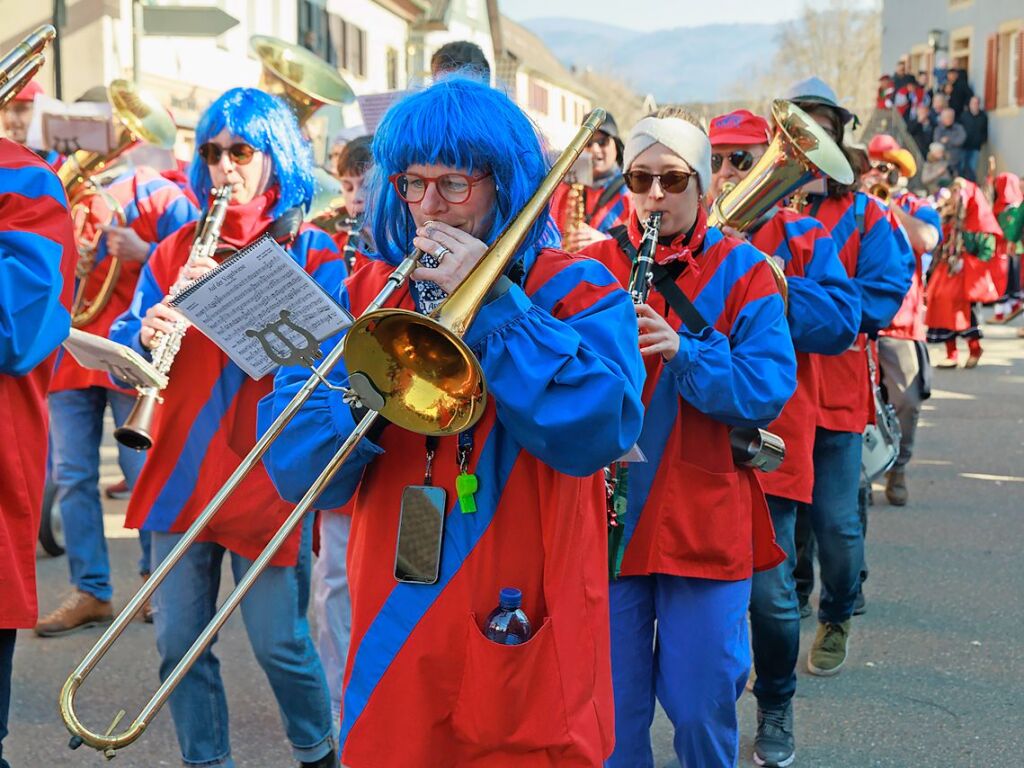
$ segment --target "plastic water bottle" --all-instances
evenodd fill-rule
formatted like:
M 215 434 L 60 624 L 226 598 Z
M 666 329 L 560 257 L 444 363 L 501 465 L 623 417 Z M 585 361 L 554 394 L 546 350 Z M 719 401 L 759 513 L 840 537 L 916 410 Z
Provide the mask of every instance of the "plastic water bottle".
M 529 619 L 521 608 L 522 598 L 521 590 L 514 588 L 503 588 L 500 592 L 499 605 L 488 617 L 484 634 L 490 640 L 499 644 L 510 645 L 517 645 L 525 642 L 531 637 L 532 631 Z

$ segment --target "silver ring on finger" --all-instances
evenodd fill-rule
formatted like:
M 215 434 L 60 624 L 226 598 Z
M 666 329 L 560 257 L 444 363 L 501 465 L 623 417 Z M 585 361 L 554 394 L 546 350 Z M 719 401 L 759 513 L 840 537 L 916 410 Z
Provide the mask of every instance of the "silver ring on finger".
M 435 250 L 433 254 L 437 260 L 438 265 L 440 265 L 444 258 L 448 253 L 452 253 L 450 249 L 443 245 L 439 245 Z

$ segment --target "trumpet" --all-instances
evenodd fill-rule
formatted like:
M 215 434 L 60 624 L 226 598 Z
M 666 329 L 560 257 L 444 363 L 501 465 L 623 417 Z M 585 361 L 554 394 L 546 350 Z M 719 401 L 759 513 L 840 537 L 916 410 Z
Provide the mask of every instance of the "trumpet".
M 138 738 L 271 561 L 380 414 L 394 423 L 421 434 L 453 434 L 474 425 L 485 412 L 486 388 L 479 362 L 462 339 L 493 284 L 500 278 L 565 173 L 606 117 L 602 109 L 593 111 L 520 213 L 510 222 L 463 281 L 429 317 L 399 309 L 380 309 L 390 296 L 410 277 L 422 254 L 415 250 L 391 274 L 382 290 L 346 334 L 345 340 L 330 351 L 174 547 L 65 682 L 60 697 L 61 716 L 72 736 L 70 745 L 73 749 L 85 743 L 109 757 Z M 114 733 L 125 713 L 122 709 L 104 734 L 89 730 L 80 720 L 73 705 L 76 692 L 143 605 L 229 497 L 262 457 L 318 386 L 341 360 L 345 361 L 353 389 L 363 399 L 356 382 L 360 379 L 371 396 L 362 402 L 370 408 L 218 610 L 213 619 L 125 731 Z M 408 345 L 415 338 L 416 348 Z
M 121 444 L 136 450 L 148 450 L 153 445 L 152 426 L 157 406 L 161 401 L 160 390 L 153 386 L 139 387 L 136 402 L 124 423 L 114 431 L 114 436 Z M 190 250 L 187 265 L 193 264 L 201 257 L 213 258 L 232 192 L 230 185 L 213 189 L 213 203 Z M 154 367 L 163 375 L 169 373 L 189 324 L 183 319 L 176 322 L 171 333 L 156 333 L 151 355 Z M 185 288 L 184 284 L 177 284 L 171 288 L 171 298 Z
M 890 202 L 891 194 L 891 189 L 890 185 L 884 182 L 879 182 L 869 186 L 868 193 L 886 203 Z
M 0 109 L 4 106 L 30 81 L 45 62 L 44 48 L 56 38 L 56 30 L 54 26 L 47 24 L 38 27 L 0 60 Z

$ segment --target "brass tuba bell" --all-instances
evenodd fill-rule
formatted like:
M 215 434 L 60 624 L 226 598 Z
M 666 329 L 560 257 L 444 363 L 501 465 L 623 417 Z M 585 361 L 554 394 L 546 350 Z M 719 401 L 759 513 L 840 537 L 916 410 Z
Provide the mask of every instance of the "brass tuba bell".
M 96 251 L 102 226 L 113 224 L 125 227 L 126 219 L 122 206 L 101 187 L 115 171 L 114 161 L 144 142 L 166 150 L 173 148 L 176 135 L 176 127 L 170 115 L 156 97 L 139 90 L 129 81 L 119 79 L 111 82 L 107 90 L 115 125 L 115 139 L 109 152 L 80 150 L 71 154 L 57 172 L 67 194 L 75 230 L 79 259 L 76 271 L 77 282 L 72 307 L 72 325 L 77 328 L 87 325 L 102 311 L 112 297 L 120 271 L 120 261 L 114 258 L 107 259 L 106 271 L 99 287 L 93 296 L 87 296 L 87 290 L 94 281 Z M 99 219 L 92 203 L 97 195 L 103 201 L 106 211 Z M 90 225 L 95 234 L 90 237 L 86 233 Z
M 250 47 L 260 60 L 263 67 L 259 86 L 262 90 L 282 98 L 294 112 L 301 127 L 324 104 L 338 105 L 352 102 L 355 98 L 354 92 L 334 67 L 306 49 L 273 37 L 257 35 L 250 38 Z

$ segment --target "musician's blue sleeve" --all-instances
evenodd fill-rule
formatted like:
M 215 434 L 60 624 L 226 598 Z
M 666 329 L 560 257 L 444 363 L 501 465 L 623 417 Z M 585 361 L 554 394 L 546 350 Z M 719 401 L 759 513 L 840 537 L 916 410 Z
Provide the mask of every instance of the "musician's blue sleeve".
M 70 316 L 59 300 L 64 283 L 60 269 L 64 249 L 60 243 L 35 232 L 7 230 L 0 232 L 0 373 L 16 376 L 24 375 L 48 357 L 69 334 Z M 36 170 L 30 167 L 20 170 L 30 173 Z
M 142 319 L 150 307 L 164 299 L 165 294 L 156 281 L 147 263 L 141 270 L 131 304 L 112 324 L 108 336 L 111 340 L 129 347 L 147 360 L 151 360 L 150 350 L 142 345 L 140 335 Z M 129 388 L 133 385 L 116 378 L 110 377 L 116 385 Z
M 625 454 L 638 438 L 642 425 L 643 410 L 641 396 L 645 373 L 638 347 L 635 312 L 631 299 L 603 265 L 590 259 L 573 259 L 528 296 L 517 284 L 483 307 L 464 338 L 479 359 L 501 423 L 529 453 L 558 471 L 573 476 L 588 476 Z
M 782 299 L 778 293 L 765 291 L 763 287 L 754 288 L 748 301 L 746 292 L 751 290 L 753 281 L 741 276 L 728 275 L 735 280 L 725 295 L 737 290 L 744 291 L 742 305 L 727 335 L 710 325 L 697 334 L 683 327 L 679 332 L 680 344 L 678 352 L 664 367 L 674 377 L 677 390 L 683 399 L 711 418 L 732 426 L 764 427 L 776 419 L 796 388 L 796 360 Z M 745 268 L 751 272 L 762 271 L 759 282 L 772 281 L 762 255 L 750 246 L 744 245 L 730 253 L 729 260 L 746 260 Z M 714 300 L 702 294 L 694 304 L 709 323 L 713 323 L 725 302 L 718 299 L 719 309 L 713 313 L 708 310 Z
M 854 281 L 860 293 L 862 309 L 860 331 L 873 335 L 887 327 L 899 309 L 907 292 L 910 288 L 915 267 L 914 255 L 908 239 L 902 228 L 881 205 L 873 199 L 867 198 L 864 217 L 865 230 L 860 242 Z
M 788 305 L 787 318 L 795 350 L 800 352 L 833 355 L 843 352 L 854 342 L 859 328 L 861 309 L 859 292 L 844 270 L 834 242 L 820 222 L 808 216 L 792 223 L 796 226 L 809 228 L 815 231 L 802 232 L 801 243 L 812 248 L 810 259 L 805 262 L 804 275 L 788 277 Z

